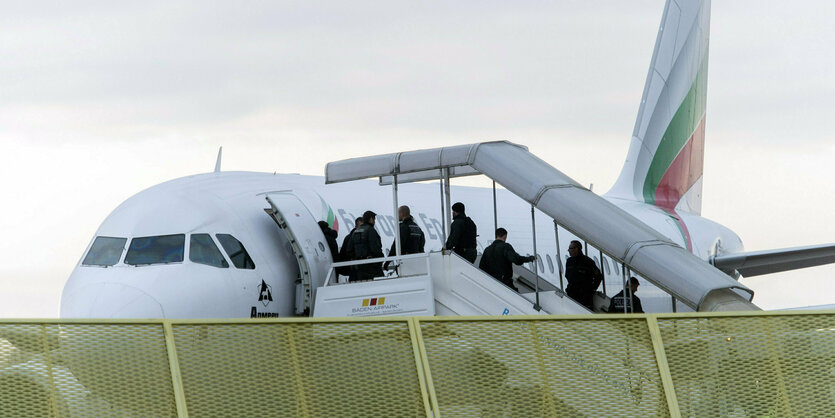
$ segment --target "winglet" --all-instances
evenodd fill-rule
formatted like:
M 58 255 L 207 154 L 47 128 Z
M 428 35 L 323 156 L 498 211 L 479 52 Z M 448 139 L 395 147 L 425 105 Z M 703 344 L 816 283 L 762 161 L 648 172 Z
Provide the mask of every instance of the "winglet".
M 222 149 L 222 145 L 219 149 L 218 153 L 215 167 L 214 172 L 216 172 L 216 173 L 221 171 Z

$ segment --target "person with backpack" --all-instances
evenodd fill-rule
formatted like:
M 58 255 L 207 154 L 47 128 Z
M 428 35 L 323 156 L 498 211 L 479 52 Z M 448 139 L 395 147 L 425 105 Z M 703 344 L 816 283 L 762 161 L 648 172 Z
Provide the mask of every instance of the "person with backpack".
M 348 252 L 352 255 L 351 260 L 362 260 L 383 257 L 381 239 L 374 227 L 376 220 L 376 214 L 369 210 L 363 214 L 362 224 L 351 234 L 351 238 L 348 243 Z M 368 263 L 355 266 L 351 266 L 356 275 L 353 279 L 349 276 L 349 281 L 357 281 L 371 280 L 375 277 L 381 277 L 384 275 L 382 269 L 382 263 Z
M 450 229 L 450 233 L 444 248 L 452 251 L 469 261 L 470 263 L 474 263 L 477 257 L 476 239 L 477 235 L 477 227 L 470 217 L 466 216 L 464 203 L 457 202 L 451 206 L 453 219 Z

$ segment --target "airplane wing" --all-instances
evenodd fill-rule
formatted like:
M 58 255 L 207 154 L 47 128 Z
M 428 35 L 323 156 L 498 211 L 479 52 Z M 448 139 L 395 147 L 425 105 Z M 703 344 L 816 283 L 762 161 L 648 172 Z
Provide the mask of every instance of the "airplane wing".
M 715 257 L 712 262 L 716 268 L 731 273 L 735 270 L 745 277 L 749 277 L 803 268 L 835 263 L 835 244 L 819 245 L 739 253 L 720 256 Z
M 818 305 L 802 306 L 783 309 L 784 310 L 794 311 L 795 310 L 831 310 L 835 309 L 835 304 L 827 304 L 823 305 Z

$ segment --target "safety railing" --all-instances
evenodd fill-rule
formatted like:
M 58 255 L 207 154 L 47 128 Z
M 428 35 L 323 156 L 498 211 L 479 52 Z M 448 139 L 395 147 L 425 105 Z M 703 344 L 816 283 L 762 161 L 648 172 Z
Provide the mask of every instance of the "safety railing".
M 835 409 L 835 311 L 695 314 L 486 317 L 212 320 L 0 320 L 0 416 L 417 416 L 501 415 L 506 416 L 822 416 Z
M 429 253 L 412 254 L 382 257 L 332 263 L 324 284 L 326 286 L 333 285 L 339 282 L 333 279 L 337 276 L 337 270 L 341 267 L 349 267 L 373 264 L 392 263 L 391 268 L 392 276 L 387 276 L 375 277 L 374 280 L 408 277 L 418 275 L 428 275 L 431 273 L 430 266 Z M 403 272 L 403 274 L 399 273 L 398 268 L 403 265 L 420 259 L 424 259 L 426 269 L 425 271 L 418 269 L 414 271 Z

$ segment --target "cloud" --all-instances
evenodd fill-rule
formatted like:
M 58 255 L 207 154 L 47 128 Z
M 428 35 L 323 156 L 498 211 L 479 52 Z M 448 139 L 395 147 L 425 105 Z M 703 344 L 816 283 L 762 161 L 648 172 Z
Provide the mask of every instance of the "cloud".
M 15 293 L 6 291 L 24 280 L 50 284 L 44 288 L 20 290 L 57 301 L 61 286 L 100 222 L 115 206 L 135 192 L 168 179 L 212 169 L 218 145 L 225 145 L 225 169 L 321 174 L 326 161 L 361 155 L 506 138 L 529 146 L 533 152 L 582 183 L 603 191 L 614 182 L 625 156 L 664 4 L 663 0 L 575 2 L 369 2 L 220 2 L 19 2 L 6 4 L 0 19 L 0 53 L 5 58 L 0 70 L 0 179 L 9 203 L 0 206 L 0 228 L 14 239 L 2 245 L 3 306 L 11 306 Z M 834 234 L 826 210 L 832 207 L 833 137 L 827 128 L 835 105 L 835 77 L 828 52 L 835 39 L 830 27 L 835 14 L 835 4 L 738 1 L 713 3 L 705 171 L 704 214 L 738 231 L 750 250 L 825 242 Z M 828 267 L 779 276 L 811 287 L 795 286 L 807 293 L 835 270 Z M 768 289 L 756 297 L 770 307 L 797 301 Z M 745 281 L 757 287 L 766 279 Z
M 319 3 L 256 2 L 239 5 L 221 2 L 180 3 L 150 2 L 142 7 L 87 3 L 78 9 L 20 6 L 5 18 L 0 34 L 6 40 L 0 50 L 10 61 L 0 72 L 4 92 L 0 106 L 7 114 L 27 114 L 41 120 L 38 108 L 58 122 L 84 120 L 99 126 L 126 124 L 170 130 L 224 123 L 281 109 L 335 119 L 344 118 L 368 126 L 449 131 L 512 126 L 586 126 L 602 113 L 619 114 L 618 109 L 637 107 L 642 75 L 620 83 L 609 64 L 612 60 L 632 66 L 629 55 L 641 53 L 638 75 L 645 71 L 659 8 L 648 14 L 618 4 L 605 13 L 579 3 L 554 5 L 542 3 L 510 5 L 497 2 L 466 4 L 396 2 L 390 3 L 352 2 L 350 6 Z M 626 43 L 616 31 L 618 26 L 633 32 L 641 28 L 645 42 Z M 589 31 L 589 22 L 596 19 L 615 25 L 601 33 L 599 27 Z M 608 56 L 596 51 L 613 43 L 623 46 Z M 18 119 L 22 128 L 36 129 L 27 117 Z M 632 97 L 631 102 L 604 100 L 615 96 Z M 311 123 L 297 128 L 318 129 Z

